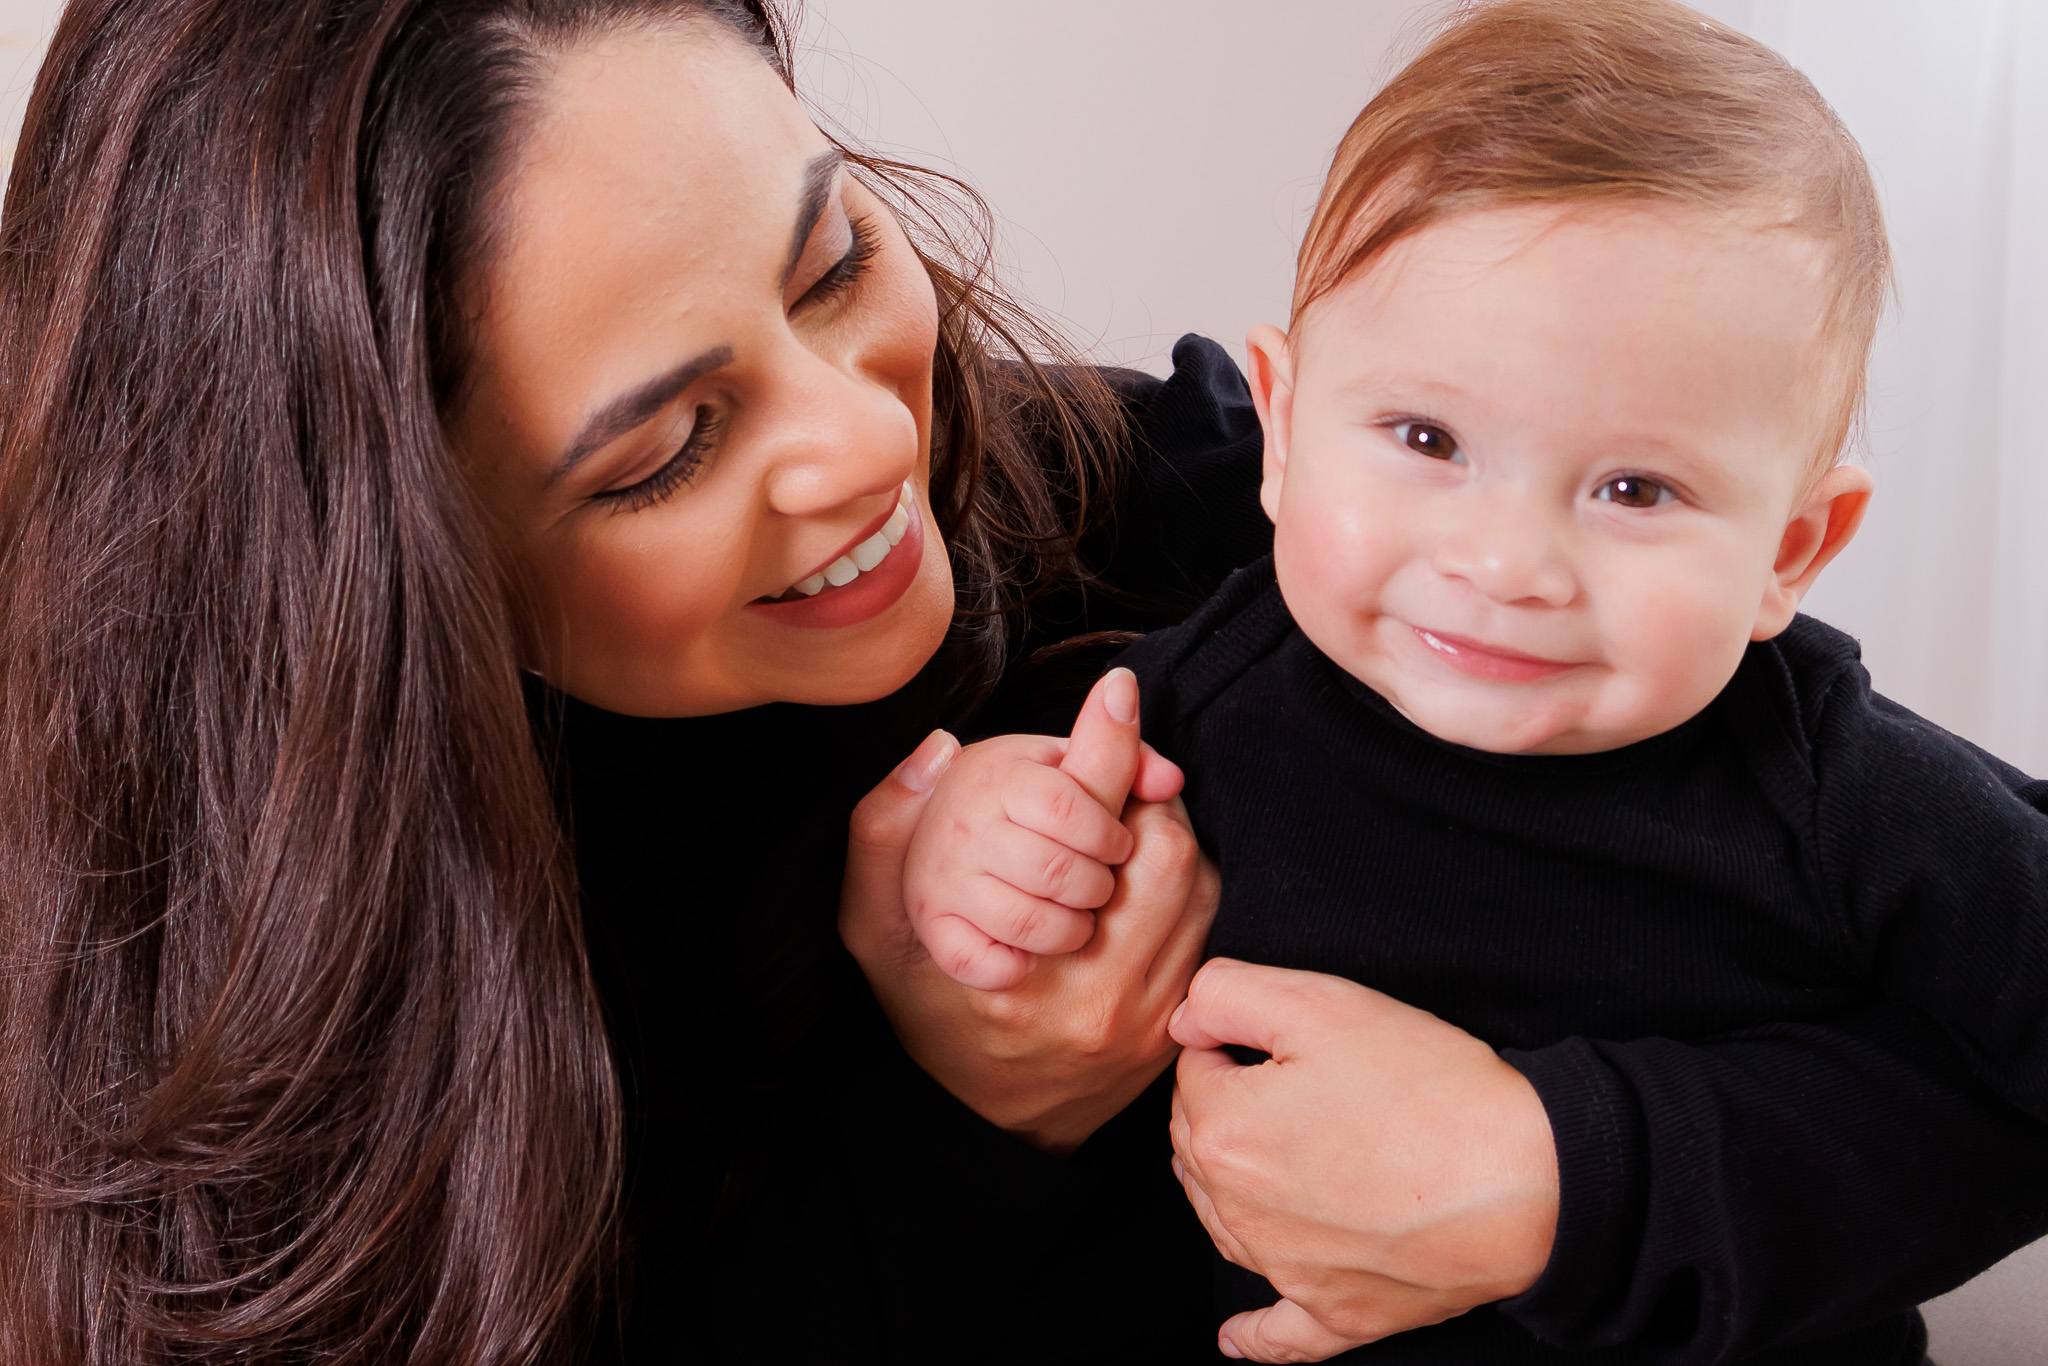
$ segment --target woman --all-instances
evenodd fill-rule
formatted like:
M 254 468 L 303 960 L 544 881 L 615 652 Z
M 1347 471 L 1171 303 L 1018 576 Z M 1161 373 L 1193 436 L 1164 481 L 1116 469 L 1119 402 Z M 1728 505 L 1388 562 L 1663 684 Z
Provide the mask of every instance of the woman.
M 1010 341 L 1041 341 L 943 256 L 920 260 L 875 191 L 903 182 L 884 164 L 845 162 L 790 101 L 774 24 L 738 0 L 154 0 L 90 0 L 68 12 L 37 86 L 0 233 L 5 760 L 8 941 L 4 1355 L 9 1362 L 565 1360 L 590 1336 L 639 1360 L 1183 1359 L 1208 1337 L 1194 1228 L 1168 1176 L 1160 1090 L 1165 1018 L 1197 956 L 1203 888 L 1170 810 L 1134 807 L 1135 855 L 1096 942 L 1009 997 L 977 999 L 935 983 L 893 931 L 891 843 L 944 742 L 883 778 L 932 725 L 975 714 L 985 730 L 1069 715 L 1087 670 L 1044 644 L 1171 619 L 1257 546 L 1252 437 L 1228 376 L 1197 348 L 1168 387 L 994 363 Z M 879 781 L 847 879 L 847 933 L 914 1066 L 832 940 L 847 813 Z M 589 1326 L 622 1178 L 629 1309 Z M 557 803 L 574 841 L 596 982 L 587 973 Z
M 522 1361 L 560 1358 L 589 1330 L 582 1308 L 609 1246 L 621 1129 L 603 1009 L 589 986 L 562 840 L 519 669 L 611 710 L 692 716 L 778 701 L 860 704 L 899 691 L 958 630 L 919 692 L 814 740 L 868 743 L 820 780 L 774 773 L 786 800 L 743 813 L 780 861 L 716 848 L 691 908 L 743 902 L 677 960 L 693 1010 L 655 1023 L 605 913 L 633 916 L 653 855 L 614 873 L 590 801 L 626 800 L 548 684 L 530 683 L 544 737 L 559 741 L 629 1093 L 633 1267 L 663 1351 L 699 1356 L 656 1295 L 679 1275 L 702 1303 L 706 1223 L 722 1249 L 764 1226 L 751 1212 L 817 1092 L 785 1083 L 850 998 L 831 926 L 847 811 L 925 731 L 993 686 L 1028 601 L 1049 633 L 1093 626 L 1075 529 L 1104 522 L 1119 400 L 1090 375 L 997 366 L 989 343 L 1025 323 L 978 283 L 918 258 L 891 215 L 789 100 L 773 24 L 752 4 L 159 2 L 73 5 L 40 74 L 5 220 L 5 743 L 10 767 L 7 1037 L 6 1360 Z M 1165 1017 L 1194 963 L 1200 923 L 1173 938 L 1192 884 L 1185 857 L 1162 897 L 1160 986 L 1109 1041 L 1117 1108 L 1166 1064 Z M 688 137 L 643 116 L 581 203 L 550 194 L 548 168 L 588 169 L 579 130 L 675 108 L 678 64 L 697 71 Z M 902 489 L 912 508 L 867 585 L 791 594 L 894 517 Z M 662 319 L 663 267 L 705 262 L 767 279 L 731 309 L 700 276 Z M 657 232 L 613 279 L 571 275 L 606 220 Z M 630 197 L 678 171 L 716 203 L 687 223 Z M 1165 555 L 1151 579 L 1184 607 L 1229 565 L 1182 583 Z M 661 1053 L 661 1089 L 643 1083 L 648 1051 L 681 1040 L 708 1065 Z M 805 1200 L 770 1187 L 806 1230 L 835 1228 Z M 1163 1126 L 1147 1125 L 1155 1186 L 1167 1182 Z M 680 517 L 656 505 L 695 479 Z

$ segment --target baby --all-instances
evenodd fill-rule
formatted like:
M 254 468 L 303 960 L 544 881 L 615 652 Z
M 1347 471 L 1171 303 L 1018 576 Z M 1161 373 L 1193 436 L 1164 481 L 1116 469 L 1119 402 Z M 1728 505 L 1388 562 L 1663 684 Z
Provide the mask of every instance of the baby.
M 1600 1058 L 1570 1041 L 1698 1040 L 1765 1023 L 1823 1019 L 1887 997 L 1935 1019 L 1984 1079 L 2038 1118 L 2048 1113 L 2048 789 L 1872 692 L 1854 642 L 1796 609 L 1859 527 L 1873 483 L 1841 459 L 1861 407 L 1865 361 L 1887 291 L 1888 253 L 1876 194 L 1858 149 L 1808 82 L 1767 50 L 1667 0 L 1506 0 L 1474 8 L 1378 95 L 1344 137 L 1302 251 L 1290 334 L 1263 327 L 1249 337 L 1251 387 L 1266 434 L 1263 505 L 1277 527 L 1272 559 L 1240 572 L 1195 618 L 1134 645 L 1092 706 L 1113 717 L 1142 703 L 1143 737 L 1182 770 L 1193 825 L 1224 877 L 1212 954 L 1345 976 L 1431 1012 L 1506 1051 L 1562 1126 L 1598 1101 Z M 937 787 L 907 863 L 906 893 L 921 936 L 941 966 L 967 983 L 995 988 L 1086 940 L 1123 848 L 1108 814 L 1121 800 L 1093 729 L 1059 752 L 998 742 L 966 751 Z

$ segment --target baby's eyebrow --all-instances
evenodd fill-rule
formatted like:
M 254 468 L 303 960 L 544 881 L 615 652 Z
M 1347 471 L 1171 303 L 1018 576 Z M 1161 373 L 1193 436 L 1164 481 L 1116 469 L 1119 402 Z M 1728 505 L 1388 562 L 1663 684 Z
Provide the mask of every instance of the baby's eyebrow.
M 1351 376 L 1338 386 L 1339 394 L 1356 397 L 1397 398 L 1409 395 L 1455 400 L 1471 398 L 1471 391 L 1459 385 L 1429 377 L 1391 372 L 1372 372 Z

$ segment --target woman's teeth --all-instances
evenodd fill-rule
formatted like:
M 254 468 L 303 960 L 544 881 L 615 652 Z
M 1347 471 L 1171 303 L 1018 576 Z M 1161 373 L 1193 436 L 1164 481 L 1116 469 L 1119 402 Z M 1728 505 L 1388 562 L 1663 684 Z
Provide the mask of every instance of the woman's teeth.
M 792 591 L 805 597 L 815 596 L 827 587 L 844 587 L 860 575 L 877 567 L 902 540 L 910 527 L 910 493 L 907 485 L 899 492 L 899 504 L 881 529 L 826 567 L 823 571 L 796 584 Z

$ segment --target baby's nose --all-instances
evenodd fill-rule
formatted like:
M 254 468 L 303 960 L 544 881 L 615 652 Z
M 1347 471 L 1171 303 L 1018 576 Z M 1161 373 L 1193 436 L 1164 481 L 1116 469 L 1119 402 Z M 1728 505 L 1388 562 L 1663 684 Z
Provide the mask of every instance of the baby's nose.
M 1577 597 L 1577 581 L 1561 539 L 1540 515 L 1513 498 L 1475 498 L 1437 540 L 1433 561 L 1436 572 L 1465 582 L 1488 599 L 1503 605 L 1565 607 Z

